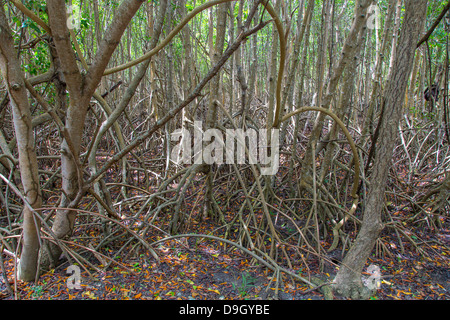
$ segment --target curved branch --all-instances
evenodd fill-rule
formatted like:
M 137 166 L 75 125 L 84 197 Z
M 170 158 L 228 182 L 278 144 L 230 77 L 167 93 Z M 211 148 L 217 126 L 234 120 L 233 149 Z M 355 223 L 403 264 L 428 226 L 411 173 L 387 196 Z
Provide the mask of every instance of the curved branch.
M 359 157 L 356 146 L 348 130 L 343 122 L 331 111 L 327 109 L 319 107 L 303 107 L 293 111 L 287 114 L 282 118 L 280 122 L 283 122 L 287 120 L 291 117 L 297 114 L 309 111 L 315 111 L 322 112 L 329 116 L 333 118 L 337 124 L 341 127 L 349 143 L 353 153 L 355 165 L 355 175 L 354 179 L 352 192 L 351 194 L 354 199 L 358 198 L 357 192 L 359 183 L 359 172 L 360 162 Z
M 417 45 L 417 48 L 421 46 L 424 42 L 428 41 L 429 38 L 432 34 L 441 21 L 444 17 L 448 10 L 449 12 L 450 8 L 450 1 L 449 1 L 431 27 L 428 31 L 419 41 Z
M 263 22 L 251 29 L 241 33 L 232 45 L 230 45 L 219 60 L 217 64 L 209 70 L 205 77 L 199 82 L 191 94 L 182 102 L 179 105 L 168 111 L 166 115 L 155 123 L 143 134 L 139 136 L 133 141 L 128 144 L 126 148 L 115 154 L 113 158 L 111 159 L 100 168 L 96 174 L 92 175 L 86 183 L 86 185 L 93 183 L 103 175 L 109 167 L 110 167 L 135 148 L 142 143 L 156 131 L 164 125 L 197 97 L 200 95 L 202 90 L 205 86 L 217 73 L 222 67 L 228 59 L 237 49 L 247 37 L 263 28 L 267 24 Z
M 339 231 L 348 218 L 353 215 L 357 208 L 358 204 L 358 199 L 359 175 L 359 171 L 360 163 L 359 156 L 357 152 L 356 146 L 348 130 L 343 122 L 331 111 L 327 109 L 319 107 L 303 107 L 296 110 L 285 115 L 281 120 L 281 122 L 288 120 L 291 117 L 297 114 L 309 111 L 315 111 L 322 112 L 332 117 L 335 122 L 340 126 L 344 133 L 349 143 L 352 150 L 355 163 L 355 174 L 352 191 L 351 195 L 354 199 L 351 209 L 333 228 L 333 233 L 334 239 L 332 244 L 328 251 L 332 251 L 337 247 L 339 240 Z
M 235 0 L 214 0 L 197 7 L 186 16 L 170 33 L 160 44 L 150 51 L 142 56 L 134 60 L 116 67 L 105 70 L 103 75 L 107 75 L 127 69 L 148 59 L 159 52 L 163 48 L 181 31 L 183 27 L 199 13 L 212 6 L 226 2 L 230 2 Z M 280 44 L 280 59 L 277 82 L 276 93 L 276 107 L 274 121 L 271 127 L 278 128 L 282 121 L 280 119 L 282 110 L 281 101 L 282 81 L 284 72 L 286 57 L 286 43 L 285 34 L 282 23 L 276 12 L 269 2 L 270 1 L 262 1 L 261 3 L 272 17 L 278 32 Z
M 167 241 L 178 238 L 196 237 L 197 238 L 205 238 L 218 241 L 220 242 L 224 242 L 237 248 L 256 259 L 257 260 L 272 271 L 280 271 L 285 273 L 309 285 L 314 288 L 316 286 L 307 279 L 302 277 L 295 273 L 275 264 L 274 265 L 274 261 L 267 261 L 253 252 L 240 245 L 237 243 L 227 239 L 222 238 L 207 234 L 178 234 L 180 235 L 175 235 L 164 238 L 151 243 L 152 247 L 159 243 Z
M 223 3 L 227 2 L 236 1 L 234 0 L 213 0 L 195 8 L 179 23 L 159 45 L 142 56 L 134 60 L 124 64 L 105 70 L 103 75 L 107 75 L 121 71 L 122 71 L 138 64 L 150 58 L 156 54 L 162 49 L 181 31 L 184 26 L 198 14 L 203 11 L 213 6 Z M 281 46 L 281 53 L 282 59 L 280 59 L 280 71 L 284 70 L 285 44 L 284 31 L 282 26 L 281 21 L 271 5 L 267 2 L 261 4 L 265 6 L 265 7 L 274 20 L 278 31 L 280 40 Z M 278 88 L 279 86 L 281 93 L 281 86 L 282 72 L 280 73 L 278 78 L 279 80 Z

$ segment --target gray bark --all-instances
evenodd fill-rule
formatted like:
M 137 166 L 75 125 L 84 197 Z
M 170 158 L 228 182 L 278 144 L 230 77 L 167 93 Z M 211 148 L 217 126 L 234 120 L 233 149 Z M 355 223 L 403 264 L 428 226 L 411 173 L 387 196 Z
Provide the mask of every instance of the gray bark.
M 14 43 L 5 13 L 2 5 L 0 9 L 0 69 L 8 92 L 12 107 L 14 128 L 19 156 L 19 166 L 24 198 L 29 205 L 24 205 L 23 210 L 23 222 L 22 251 L 18 269 L 18 278 L 25 281 L 30 281 L 34 280 L 37 274 L 37 264 L 40 246 L 39 234 L 38 233 L 40 226 L 38 217 L 34 217 L 34 214 L 31 208 L 36 209 L 42 207 L 42 201 L 39 183 L 37 159 L 36 154 L 30 106 L 28 100 L 26 89 L 16 50 L 14 48 Z
M 103 35 L 98 49 L 86 74 L 81 74 L 76 61 L 76 56 L 73 50 L 67 23 L 65 0 L 48 0 L 47 4 L 49 15 L 49 22 L 56 49 L 61 62 L 61 66 L 69 95 L 69 104 L 65 126 L 65 138 L 61 147 L 61 166 L 63 194 L 60 207 L 75 207 L 84 194 L 81 175 L 81 167 L 78 159 L 81 146 L 81 141 L 87 112 L 90 100 L 101 80 L 108 63 L 120 40 L 127 26 L 143 2 L 138 0 L 124 0 L 115 12 L 115 17 Z M 73 210 L 58 210 L 52 227 L 52 231 L 58 239 L 66 238 L 71 236 L 77 212 Z M 58 258 L 62 250 L 51 242 L 42 259 L 42 266 L 45 270 Z
M 383 227 L 381 213 L 383 209 L 385 189 L 394 148 L 398 132 L 396 131 L 402 114 L 402 108 L 408 82 L 413 65 L 415 48 L 419 38 L 419 34 L 423 29 L 426 18 L 427 0 L 406 1 L 406 12 L 393 64 L 392 77 L 385 95 L 385 113 L 383 120 L 371 179 L 369 192 L 367 196 L 361 229 L 353 245 L 345 257 L 334 281 L 335 291 L 339 294 L 355 298 L 367 298 L 371 291 L 362 285 L 361 273 Z

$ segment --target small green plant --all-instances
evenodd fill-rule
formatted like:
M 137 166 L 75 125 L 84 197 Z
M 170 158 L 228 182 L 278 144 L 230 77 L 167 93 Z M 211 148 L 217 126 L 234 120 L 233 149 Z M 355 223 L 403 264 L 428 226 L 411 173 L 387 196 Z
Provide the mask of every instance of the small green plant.
M 34 298 L 38 298 L 42 296 L 43 292 L 43 286 L 41 285 L 36 285 L 31 288 L 32 292 L 33 290 L 32 297 Z
M 133 265 L 133 270 L 138 272 L 142 271 L 142 268 L 140 267 L 140 263 L 138 262 Z
M 238 291 L 240 296 L 243 297 L 247 296 L 248 295 L 248 291 L 250 288 L 255 286 L 254 283 L 256 279 L 256 278 L 251 276 L 248 272 L 243 272 L 242 275 L 242 282 L 239 288 L 237 288 Z M 234 283 L 232 283 L 233 289 L 237 290 L 236 289 L 236 284 Z

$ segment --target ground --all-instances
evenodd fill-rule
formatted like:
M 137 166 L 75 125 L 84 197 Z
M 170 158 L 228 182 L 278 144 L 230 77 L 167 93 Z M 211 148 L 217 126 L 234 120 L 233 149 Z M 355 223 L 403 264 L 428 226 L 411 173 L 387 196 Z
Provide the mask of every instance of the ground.
M 181 300 L 246 299 L 255 300 L 276 298 L 286 300 L 325 300 L 322 290 L 310 291 L 310 287 L 281 273 L 276 290 L 276 277 L 271 270 L 254 264 L 251 257 L 237 249 L 209 239 L 183 238 L 160 243 L 155 249 L 160 257 L 160 264 L 146 252 L 126 257 L 117 256 L 115 260 L 122 265 L 112 264 L 105 272 L 96 261 L 100 271 L 93 269 L 81 272 L 81 289 L 69 289 L 67 283 L 71 274 L 67 272 L 68 262 L 53 270 L 42 275 L 36 283 L 13 282 L 13 259 L 4 259 L 5 267 L 11 287 L 16 287 L 16 298 L 25 300 L 50 299 L 77 300 L 154 299 L 170 300 L 175 299 Z M 390 247 L 389 254 L 382 258 L 372 257 L 368 263 L 378 266 L 381 270 L 382 280 L 380 288 L 371 299 L 390 300 L 446 300 L 450 298 L 450 229 L 443 229 L 432 233 L 425 229 L 420 235 L 423 241 L 422 248 L 428 251 L 427 256 L 422 256 L 404 243 L 406 253 L 402 254 L 398 243 L 388 235 L 382 236 L 381 241 Z M 337 268 L 329 262 L 325 264 L 321 273 L 317 261 L 312 261 L 308 266 L 311 276 L 316 276 L 326 281 L 332 280 Z M 0 282 L 0 299 L 14 299 L 9 293 L 2 278 Z M 300 264 L 294 267 L 296 273 L 307 277 L 308 271 Z M 198 226 L 199 230 L 213 227 L 214 223 L 203 221 L 204 226 Z
M 135 238 L 131 243 L 129 233 L 116 226 L 114 240 L 106 245 L 99 246 L 104 239 L 102 224 L 98 220 L 98 213 L 92 214 L 95 210 L 95 201 L 88 199 L 79 208 L 86 210 L 79 213 L 71 247 L 90 263 L 85 269 L 81 268 L 81 289 L 70 289 L 68 285 L 72 274 L 67 272 L 67 268 L 73 263 L 62 257 L 62 263 L 55 269 L 41 275 L 36 283 L 14 282 L 14 262 L 12 257 L 3 255 L 5 274 L 0 271 L 0 299 L 45 300 L 49 299 L 66 300 L 117 300 L 130 299 L 184 300 L 241 299 L 324 300 L 327 286 L 316 290 L 282 272 L 278 274 L 264 266 L 258 264 L 253 257 L 238 248 L 216 240 L 193 237 L 178 238 L 156 243 L 153 248 L 159 257 L 160 263 Z M 381 286 L 371 298 L 381 300 L 450 300 L 450 218 L 447 211 L 439 217 L 439 229 L 425 217 L 421 219 L 409 219 L 416 214 L 409 202 L 397 201 L 393 195 L 387 203 L 389 218 L 385 217 L 391 226 L 395 223 L 403 227 L 398 234 L 388 226 L 383 230 L 364 271 L 373 265 L 381 271 Z M 324 263 L 320 263 L 316 256 L 307 254 L 292 243 L 284 249 L 290 261 L 278 256 L 278 263 L 284 268 L 307 279 L 314 278 L 326 282 L 332 281 L 342 258 L 342 246 L 327 255 Z M 199 178 L 188 190 L 183 208 L 185 219 L 182 233 L 210 234 L 223 238 L 225 231 L 222 223 L 210 218 L 204 219 L 199 212 L 203 181 Z M 136 215 L 145 199 L 156 188 L 151 186 L 129 189 L 129 197 L 138 201 L 134 204 L 119 201 L 120 194 L 119 187 L 110 187 L 117 211 L 123 217 L 121 223 L 130 230 L 142 230 L 145 212 L 141 218 Z M 160 212 L 149 231 L 145 232 L 145 240 L 151 244 L 166 238 L 172 210 Z M 244 198 L 237 194 L 229 198 L 216 199 L 223 211 L 224 219 L 228 223 L 234 219 Z M 274 214 L 274 224 L 278 231 L 285 236 L 296 230 L 287 221 Z M 227 239 L 239 243 L 237 228 L 230 228 Z M 330 247 L 333 239 L 331 232 L 320 243 L 325 250 Z M 350 223 L 346 227 L 346 233 L 354 239 L 357 232 Z M 216 186 L 216 194 L 227 194 L 226 183 Z M 141 186 L 146 177 L 138 176 L 129 184 Z M 255 213 L 256 219 L 264 220 L 262 210 Z M 96 246 L 102 247 L 99 251 L 103 256 L 91 253 Z M 4 279 L 5 275 L 14 295 L 9 292 Z M 264 241 L 269 249 L 272 239 L 266 237 Z M 49 198 L 46 205 L 57 206 L 57 202 L 51 203 Z M 369 278 L 372 274 L 365 272 L 364 277 Z M 362 209 L 355 213 L 361 216 Z M 174 195 L 169 193 L 167 199 Z M 110 179 L 106 183 L 115 182 Z

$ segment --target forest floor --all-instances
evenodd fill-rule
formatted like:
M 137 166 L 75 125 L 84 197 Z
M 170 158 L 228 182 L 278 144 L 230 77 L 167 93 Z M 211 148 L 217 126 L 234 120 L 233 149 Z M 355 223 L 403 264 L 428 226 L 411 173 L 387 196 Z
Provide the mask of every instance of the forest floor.
M 81 268 L 80 289 L 69 289 L 68 282 L 71 275 L 66 271 L 70 264 L 67 260 L 56 268 L 40 276 L 38 282 L 26 283 L 14 280 L 14 259 L 4 255 L 4 264 L 9 286 L 16 292 L 10 295 L 0 269 L 0 299 L 45 300 L 225 300 L 264 300 L 269 299 L 292 300 L 324 300 L 326 295 L 320 290 L 311 291 L 309 286 L 281 272 L 278 278 L 274 272 L 256 263 L 253 258 L 236 247 L 216 240 L 193 237 L 176 238 L 159 243 L 153 247 L 160 259 L 159 263 L 141 246 L 125 243 L 129 238 L 125 231 L 123 237 L 103 248 L 102 254 L 109 256 L 109 260 L 85 250 L 83 254 L 94 267 Z M 441 217 L 442 229 L 432 229 L 424 223 L 407 225 L 408 234 L 396 235 L 392 229 L 384 228 L 379 241 L 384 249 L 369 259 L 367 266 L 374 265 L 380 268 L 382 277 L 381 286 L 371 299 L 382 300 L 450 300 L 450 216 Z M 284 267 L 305 278 L 316 277 L 325 282 L 332 281 L 337 271 L 337 263 L 322 263 L 314 256 L 298 258 L 298 251 L 292 254 L 291 265 L 285 263 Z M 89 214 L 78 218 L 74 242 L 93 248 L 103 239 L 101 225 L 94 223 Z M 224 230 L 220 224 L 211 219 L 202 219 L 197 212 L 191 211 L 184 233 L 211 234 L 222 237 Z M 150 232 L 147 240 L 150 244 L 168 236 L 160 230 L 167 227 L 168 219 L 158 221 L 159 232 Z M 411 213 L 406 206 L 392 208 L 391 216 L 404 222 Z M 224 213 L 225 221 L 231 221 L 235 215 L 235 211 L 230 204 Z M 329 247 L 333 239 L 330 235 L 320 244 L 325 248 Z M 406 239 L 405 235 L 415 240 L 415 245 Z M 232 234 L 227 238 L 236 242 Z M 127 215 L 125 208 L 120 214 Z M 196 197 L 189 197 L 193 203 Z M 132 221 L 128 227 L 133 228 Z
M 129 299 L 186 300 L 247 299 L 254 300 L 278 298 L 284 300 L 324 300 L 324 295 L 320 290 L 309 291 L 310 287 L 281 274 L 277 291 L 275 274 L 270 270 L 253 264 L 250 257 L 238 249 L 207 239 L 199 241 L 195 238 L 183 238 L 162 243 L 155 249 L 160 258 L 160 264 L 144 252 L 135 257 L 116 257 L 116 261 L 121 262 L 120 266 L 113 265 L 105 271 L 81 270 L 81 289 L 69 289 L 67 283 L 69 275 L 67 271 L 68 263 L 63 264 L 50 272 L 43 274 L 36 283 L 13 282 L 13 258 L 4 261 L 6 270 L 11 287 L 16 286 L 16 298 L 27 300 L 55 299 L 70 300 L 74 299 L 117 300 Z M 450 230 L 446 228 L 432 232 L 428 230 L 416 231 L 427 248 L 426 256 L 421 255 L 404 243 L 405 253 L 401 255 L 396 238 L 383 234 L 382 241 L 391 247 L 390 254 L 381 259 L 372 257 L 368 263 L 380 267 L 382 276 L 381 287 L 371 299 L 388 300 L 450 300 Z M 327 263 L 321 272 L 317 259 L 308 264 L 309 271 L 303 266 L 293 266 L 297 273 L 307 277 L 309 274 L 331 282 L 337 267 Z M 217 226 L 209 220 L 196 224 L 196 231 L 206 233 Z M 7 290 L 3 279 L 0 279 L 0 299 L 14 299 Z

